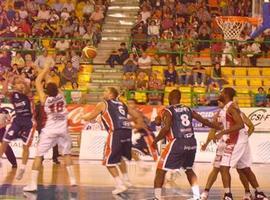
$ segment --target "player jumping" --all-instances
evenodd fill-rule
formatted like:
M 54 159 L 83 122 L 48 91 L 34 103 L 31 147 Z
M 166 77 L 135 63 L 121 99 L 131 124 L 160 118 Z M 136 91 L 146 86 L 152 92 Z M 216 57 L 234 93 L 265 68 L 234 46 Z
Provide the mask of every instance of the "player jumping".
M 128 113 L 136 123 L 137 127 L 142 127 L 147 128 L 144 125 L 143 118 L 134 110 L 129 108 L 123 103 L 117 99 L 119 94 L 117 90 L 112 87 L 108 87 L 104 93 L 104 101 L 100 102 L 91 113 L 86 114 L 81 118 L 87 121 L 91 121 L 101 114 L 102 118 L 102 121 L 108 132 L 107 140 L 104 152 L 104 158 L 103 163 L 107 168 L 109 172 L 115 180 L 116 185 L 116 189 L 112 191 L 112 194 L 115 195 L 119 194 L 127 190 L 127 188 L 130 184 L 129 178 L 128 178 L 126 166 L 124 162 L 122 156 L 129 160 L 132 158 L 131 153 L 132 142 L 131 139 L 131 125 L 128 119 Z M 118 164 L 123 177 L 123 181 L 120 177 L 118 171 L 117 166 Z
M 192 188 L 193 196 L 194 199 L 200 199 L 200 194 L 199 187 L 197 181 L 197 177 L 192 168 L 195 158 L 197 146 L 197 143 L 195 138 L 192 124 L 192 120 L 195 119 L 205 125 L 219 130 L 221 128 L 216 124 L 212 123 L 208 120 L 203 118 L 197 113 L 193 111 L 188 107 L 180 104 L 181 96 L 181 92 L 178 90 L 172 90 L 169 95 L 169 101 L 170 105 L 164 110 L 163 115 L 163 126 L 158 135 L 154 141 L 153 145 L 156 146 L 158 141 L 162 140 L 166 135 L 168 139 L 169 137 L 169 142 L 164 149 L 162 153 L 158 162 L 154 184 L 155 191 L 154 189 L 155 198 L 161 200 L 162 187 L 167 170 L 179 170 L 180 168 L 184 168 L 189 182 Z
M 76 181 L 74 171 L 72 164 L 71 153 L 71 138 L 68 132 L 68 122 L 67 118 L 68 112 L 66 108 L 66 104 L 65 97 L 60 93 L 56 84 L 50 82 L 46 84 L 46 94 L 42 85 L 42 81 L 50 70 L 49 64 L 44 68 L 44 69 L 39 75 L 36 80 L 36 88 L 42 105 L 44 105 L 45 112 L 47 116 L 47 120 L 44 126 L 40 135 L 40 139 L 38 143 L 36 156 L 33 164 L 32 169 L 31 178 L 29 184 L 22 189 L 28 192 L 37 191 L 37 187 L 39 170 L 42 164 L 42 159 L 45 154 L 52 148 L 57 145 L 64 158 L 71 185 L 76 185 Z
M 19 76 L 15 76 L 12 81 L 8 76 L 3 85 L 2 93 L 6 96 L 10 96 L 10 101 L 13 105 L 15 112 L 15 116 L 12 120 L 10 128 L 6 131 L 3 140 L 2 144 L 0 148 L 0 167 L 1 165 L 1 159 L 3 155 L 7 148 L 9 142 L 18 138 L 20 138 L 23 142 L 22 164 L 15 179 L 19 180 L 22 179 L 28 159 L 29 155 L 29 148 L 31 144 L 35 130 L 35 123 L 32 118 L 33 114 L 33 105 L 29 97 L 28 97 L 30 89 L 28 84 Z M 8 85 L 9 81 L 13 83 L 13 92 L 9 93 L 8 89 Z

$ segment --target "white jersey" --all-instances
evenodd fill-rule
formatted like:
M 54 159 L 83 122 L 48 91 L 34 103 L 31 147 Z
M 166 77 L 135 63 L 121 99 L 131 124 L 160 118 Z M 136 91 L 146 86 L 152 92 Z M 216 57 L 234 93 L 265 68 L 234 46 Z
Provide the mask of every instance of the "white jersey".
M 245 124 L 245 127 L 239 131 L 239 135 L 237 143 L 248 143 L 249 136 L 248 133 L 248 128 Z M 243 115 L 241 111 L 241 115 L 241 116 L 243 120 L 243 116 L 242 115 Z
M 66 102 L 64 96 L 61 94 L 59 94 L 55 97 L 47 97 L 47 98 L 44 105 L 44 110 L 46 114 L 46 120 L 45 125 L 43 129 L 47 130 L 51 132 L 65 132 L 67 131 L 68 121 L 68 116 L 67 118 L 68 112 L 66 108 Z

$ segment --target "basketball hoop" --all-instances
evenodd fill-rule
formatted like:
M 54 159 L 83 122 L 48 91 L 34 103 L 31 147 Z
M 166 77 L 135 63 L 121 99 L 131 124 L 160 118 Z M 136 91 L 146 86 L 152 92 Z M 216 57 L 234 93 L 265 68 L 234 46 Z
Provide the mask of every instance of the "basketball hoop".
M 247 24 L 255 25 L 255 26 L 259 24 L 260 20 L 257 18 L 246 17 L 232 16 L 219 16 L 221 17 L 216 17 L 216 21 L 219 26 L 222 30 L 224 35 L 224 39 L 227 40 L 234 40 L 234 39 L 238 40 L 240 39 L 240 35 L 243 30 Z

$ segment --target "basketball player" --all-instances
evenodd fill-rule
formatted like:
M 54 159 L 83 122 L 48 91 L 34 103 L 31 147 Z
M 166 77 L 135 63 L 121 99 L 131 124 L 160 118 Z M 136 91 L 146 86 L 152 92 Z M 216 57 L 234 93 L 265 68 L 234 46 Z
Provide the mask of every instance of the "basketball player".
M 225 192 L 224 197 L 225 200 L 229 200 L 233 199 L 231 191 L 231 184 L 230 167 L 237 167 L 241 169 L 240 173 L 244 174 L 254 188 L 257 182 L 255 177 L 250 168 L 250 151 L 249 146 L 247 141 L 248 135 L 240 131 L 245 128 L 243 120 L 241 116 L 240 110 L 233 105 L 233 99 L 236 94 L 236 92 L 232 87 L 228 87 L 223 89 L 220 95 L 219 100 L 224 104 L 224 108 L 220 112 L 219 116 L 222 123 L 224 127 L 223 131 L 217 133 L 215 137 L 217 139 L 223 138 L 225 142 L 224 150 L 221 158 L 220 165 L 220 171 Z M 256 188 L 255 196 L 261 196 L 264 194 L 261 193 L 259 188 Z
M 6 124 L 7 126 L 9 119 L 10 121 L 9 111 L 6 109 L 2 107 L 0 107 L 0 115 L 2 115 L 3 119 L 3 124 L 0 125 L 0 142 L 2 142 L 3 137 L 6 131 Z M 17 163 L 16 158 L 12 149 L 8 144 L 5 152 L 5 154 L 8 160 L 12 165 L 12 168 L 17 168 Z
M 251 165 L 251 157 L 250 152 L 249 150 L 249 154 L 246 155 L 247 160 L 245 165 L 243 162 L 242 164 L 237 166 L 237 170 L 239 174 L 239 177 L 245 189 L 245 194 L 243 198 L 243 200 L 252 200 L 252 194 L 251 196 L 249 185 L 249 177 L 252 177 L 253 181 L 251 183 L 255 190 L 255 195 L 256 199 L 260 199 L 260 195 L 265 196 L 263 192 L 258 192 L 256 189 L 258 189 L 259 185 L 257 181 L 255 176 L 250 167 Z M 217 148 L 216 156 L 213 164 L 214 166 L 211 172 L 208 177 L 207 183 L 204 191 L 201 196 L 201 199 L 204 200 L 208 199 L 208 195 L 211 188 L 215 181 L 220 170 L 220 164 L 221 158 L 223 154 L 224 149 L 226 146 L 226 141 L 224 141 L 222 137 L 219 141 Z M 252 134 L 254 130 L 254 126 L 251 121 L 245 114 L 241 112 L 241 116 L 245 125 L 248 127 L 240 130 L 240 135 L 245 135 L 241 137 L 247 138 Z M 210 141 L 213 139 L 212 135 L 214 135 L 216 131 L 213 129 L 211 129 L 208 138 L 206 142 L 202 147 L 202 150 L 205 150 Z M 214 120 L 220 121 L 219 120 L 219 112 L 215 115 Z M 223 108 L 223 104 L 219 101 L 219 107 Z M 234 105 L 239 109 L 236 103 Z M 245 141 L 248 143 L 248 140 Z
M 37 146 L 37 151 L 35 159 L 33 163 L 30 181 L 28 185 L 22 189 L 27 192 L 32 192 L 37 191 L 37 187 L 39 170 L 41 166 L 42 162 L 42 157 L 52 148 L 57 144 L 60 151 L 62 153 L 69 177 L 70 185 L 76 185 L 76 181 L 74 171 L 72 164 L 72 160 L 70 155 L 71 151 L 71 138 L 68 132 L 68 125 L 67 118 L 68 112 L 66 108 L 66 104 L 65 97 L 60 93 L 56 84 L 51 82 L 47 83 L 46 88 L 46 94 L 42 85 L 42 81 L 46 76 L 50 70 L 50 66 L 48 62 L 44 69 L 39 75 L 36 80 L 36 87 L 40 100 L 41 104 L 44 105 L 44 109 L 47 116 L 47 120 L 42 130 L 40 135 L 40 139 Z
M 135 123 L 136 128 L 146 128 L 146 125 L 144 125 L 143 118 L 138 113 L 138 112 L 128 107 L 123 103 L 117 99 L 118 95 L 119 95 L 118 90 L 112 87 L 108 87 L 104 93 L 104 101 L 98 103 L 94 110 L 90 113 L 86 114 L 81 118 L 86 121 L 90 121 L 94 119 L 101 114 L 102 118 L 102 121 L 108 132 L 109 133 L 105 147 L 103 164 L 106 166 L 109 172 L 115 180 L 116 186 L 115 190 L 111 191 L 114 196 L 127 190 L 130 184 L 125 163 L 122 158 L 123 157 L 131 161 L 131 149 L 132 145 L 131 140 L 131 125 L 128 119 L 128 114 L 131 116 Z M 120 178 L 117 166 L 118 165 L 123 177 L 123 180 Z
M 6 96 L 10 96 L 10 101 L 13 105 L 15 113 L 15 117 L 12 120 L 11 125 L 4 135 L 2 144 L 0 148 L 0 167 L 1 165 L 1 159 L 3 154 L 6 150 L 9 142 L 16 139 L 20 138 L 23 142 L 22 164 L 15 179 L 19 180 L 22 179 L 28 159 L 29 155 L 29 148 L 31 144 L 35 130 L 35 124 L 32 118 L 33 114 L 33 105 L 29 97 L 28 97 L 30 89 L 28 84 L 19 76 L 14 76 L 12 81 L 8 75 L 3 85 L 2 93 Z M 8 85 L 9 81 L 13 83 L 13 92 L 9 93 L 8 90 Z
M 157 149 L 154 149 L 151 144 L 154 140 L 155 136 L 153 132 L 152 133 L 154 127 L 150 127 L 156 125 L 156 120 L 152 122 L 150 122 L 148 118 L 144 116 L 142 112 L 139 111 L 137 107 L 137 103 L 135 99 L 129 99 L 128 101 L 128 105 L 130 109 L 136 110 L 141 114 L 144 119 L 145 123 L 148 126 L 146 130 L 144 129 L 140 129 L 135 131 L 139 134 L 141 134 L 139 138 L 136 140 L 134 144 L 132 144 L 132 157 L 138 164 L 142 169 L 146 169 L 145 165 L 143 163 L 140 158 L 138 154 L 141 154 L 151 156 L 153 157 L 154 161 L 157 161 L 158 157 L 158 153 Z
M 261 25 L 251 33 L 250 38 L 253 39 L 255 38 L 264 32 L 265 30 L 270 28 L 270 4 L 269 0 L 264 0 L 263 7 L 263 12 L 262 10 L 263 17 L 263 21 Z
M 199 187 L 197 181 L 197 177 L 192 168 L 194 162 L 196 151 L 197 146 L 192 124 L 192 120 L 195 119 L 205 125 L 218 129 L 222 129 L 216 124 L 212 123 L 208 120 L 203 118 L 197 113 L 193 111 L 188 107 L 180 104 L 181 96 L 181 92 L 178 90 L 172 90 L 169 95 L 169 101 L 170 105 L 164 110 L 163 115 L 163 122 L 164 124 L 158 135 L 154 140 L 153 145 L 156 146 L 158 141 L 162 139 L 166 136 L 169 142 L 166 146 L 162 153 L 158 162 L 154 184 L 154 189 L 155 199 L 161 199 L 161 189 L 164 182 L 165 175 L 167 171 L 172 170 L 179 170 L 180 168 L 184 168 L 189 182 L 192 188 L 193 196 L 194 199 L 200 199 L 200 194 Z

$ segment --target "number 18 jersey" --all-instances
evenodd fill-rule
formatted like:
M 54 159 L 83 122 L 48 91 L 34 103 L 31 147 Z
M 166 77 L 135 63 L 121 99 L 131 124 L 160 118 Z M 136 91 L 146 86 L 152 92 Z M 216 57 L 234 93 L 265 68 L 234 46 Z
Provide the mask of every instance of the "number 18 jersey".
M 176 139 L 192 138 L 194 137 L 194 133 L 192 123 L 192 112 L 190 108 L 186 106 L 181 105 L 177 104 L 179 105 L 174 105 L 168 106 L 165 110 L 169 112 L 170 113 L 172 117 L 172 121 L 170 133 L 166 136 L 169 141 L 175 138 Z
M 46 116 L 46 120 L 43 129 L 55 132 L 66 132 L 67 130 L 67 118 L 68 112 L 66 108 L 66 102 L 64 96 L 61 94 L 59 94 L 55 97 L 47 97 L 47 98 L 44 105 L 44 109 Z

